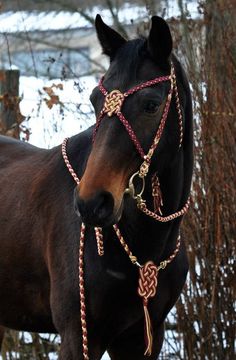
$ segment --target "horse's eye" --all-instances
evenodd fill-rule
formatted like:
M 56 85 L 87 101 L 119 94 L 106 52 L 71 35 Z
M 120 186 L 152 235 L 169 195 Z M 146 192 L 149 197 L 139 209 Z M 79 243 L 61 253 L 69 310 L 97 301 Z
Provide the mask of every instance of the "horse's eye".
M 146 102 L 144 106 L 144 110 L 146 113 L 153 114 L 157 112 L 159 108 L 159 104 L 156 102 L 152 100 L 151 100 L 147 102 Z

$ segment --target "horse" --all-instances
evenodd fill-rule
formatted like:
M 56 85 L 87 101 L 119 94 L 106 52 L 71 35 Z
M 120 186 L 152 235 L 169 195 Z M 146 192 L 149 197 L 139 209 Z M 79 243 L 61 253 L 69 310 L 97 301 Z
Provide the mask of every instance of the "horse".
M 163 343 L 165 318 L 176 302 L 185 283 L 188 267 L 185 245 L 179 234 L 181 221 L 188 208 L 193 165 L 193 139 L 191 94 L 187 78 L 179 61 L 172 51 L 172 39 L 169 27 L 165 20 L 157 16 L 152 17 L 149 35 L 145 38 L 127 40 L 109 26 L 97 15 L 95 22 L 96 32 L 104 54 L 110 58 L 110 64 L 108 70 L 90 96 L 97 120 L 95 125 L 63 142 L 63 146 L 57 146 L 51 149 L 41 149 L 24 142 L 0 136 L 0 326 L 14 329 L 35 332 L 59 333 L 61 338 L 59 360 L 101 359 L 106 350 L 112 360 L 125 360 L 158 359 Z

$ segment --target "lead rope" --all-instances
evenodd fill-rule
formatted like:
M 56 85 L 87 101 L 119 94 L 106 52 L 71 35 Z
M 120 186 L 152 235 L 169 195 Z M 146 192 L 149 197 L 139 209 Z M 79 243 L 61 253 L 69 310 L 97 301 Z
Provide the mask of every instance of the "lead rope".
M 84 360 L 89 360 L 88 349 L 88 337 L 86 317 L 86 302 L 85 295 L 84 272 L 84 254 L 85 238 L 85 234 L 86 226 L 82 221 L 80 233 L 79 256 L 78 268 L 79 272 L 79 284 L 80 306 L 81 327 L 82 331 L 82 340 L 83 356 Z M 69 138 L 65 138 L 62 144 L 62 155 L 65 163 L 70 173 L 75 181 L 78 186 L 80 181 L 72 167 L 69 161 L 67 154 L 66 147 L 68 139 Z M 95 227 L 94 229 L 97 242 L 98 253 L 101 257 L 104 253 L 102 229 L 99 227 Z
M 81 225 L 80 237 L 79 258 L 79 273 L 80 305 L 81 326 L 82 332 L 82 340 L 83 354 L 84 360 L 89 360 L 88 351 L 88 335 L 87 331 L 86 314 L 86 304 L 85 297 L 84 276 L 84 255 L 85 233 L 85 225 L 83 222 Z

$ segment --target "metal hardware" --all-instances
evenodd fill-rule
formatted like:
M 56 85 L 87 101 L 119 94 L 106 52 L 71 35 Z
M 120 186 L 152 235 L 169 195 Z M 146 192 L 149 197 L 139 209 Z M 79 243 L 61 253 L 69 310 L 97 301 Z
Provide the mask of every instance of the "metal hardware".
M 142 199 L 142 195 L 144 191 L 145 187 L 145 181 L 144 177 L 141 177 L 139 171 L 138 171 L 134 173 L 129 180 L 128 188 L 126 188 L 125 193 L 126 194 L 130 195 L 133 199 L 137 200 L 138 203 L 143 201 Z M 142 186 L 140 192 L 136 194 L 135 191 L 135 187 L 133 182 L 136 176 L 137 177 L 141 180 L 142 183 L 141 184 Z

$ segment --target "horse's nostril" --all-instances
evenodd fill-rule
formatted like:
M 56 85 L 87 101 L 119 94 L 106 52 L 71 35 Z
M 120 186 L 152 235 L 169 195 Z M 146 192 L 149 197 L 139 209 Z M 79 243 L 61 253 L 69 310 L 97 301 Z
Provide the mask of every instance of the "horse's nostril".
M 80 197 L 80 193 L 75 195 L 75 210 L 79 213 L 81 217 L 84 222 L 93 225 L 99 225 L 101 226 L 105 224 L 110 221 L 113 215 L 114 207 L 114 200 L 112 194 L 105 191 L 101 191 L 97 193 L 90 199 L 85 201 Z

